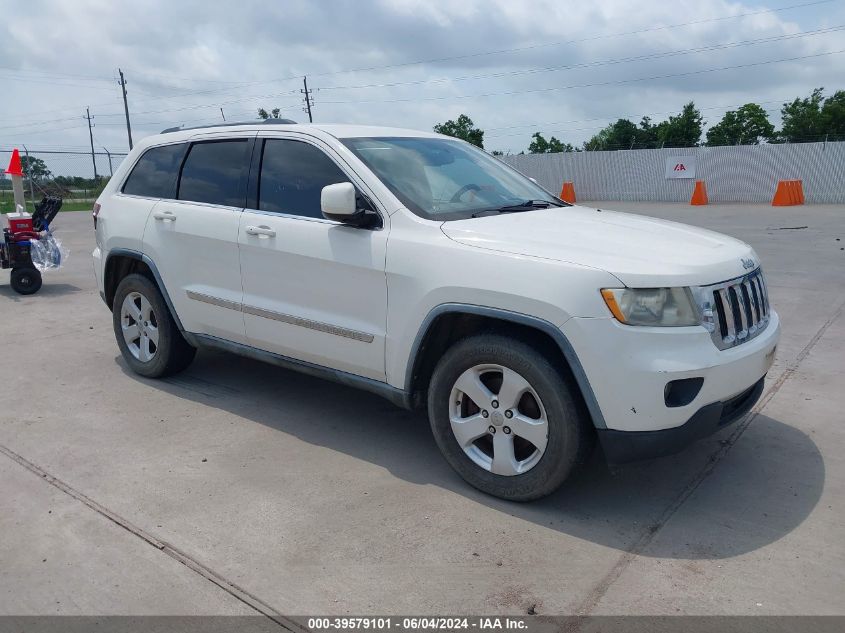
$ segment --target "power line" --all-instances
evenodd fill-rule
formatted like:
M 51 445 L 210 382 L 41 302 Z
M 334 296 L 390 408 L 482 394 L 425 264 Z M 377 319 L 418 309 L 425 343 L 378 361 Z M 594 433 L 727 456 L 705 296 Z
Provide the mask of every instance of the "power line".
M 29 127 L 38 126 L 44 124 L 60 122 L 73 120 L 77 120 L 79 118 L 77 116 L 62 118 L 37 121 L 34 121 L 30 123 L 6 126 L 0 126 L 0 130 L 20 128 L 23 127 Z
M 638 82 L 687 76 L 744 68 L 756 67 L 766 65 L 833 55 L 844 53 L 845 49 L 827 52 L 772 60 L 691 71 L 620 80 L 538 88 L 476 94 L 442 96 L 436 97 L 426 97 L 391 99 L 329 101 L 321 102 L 327 104 L 349 104 L 390 103 L 451 100 L 474 98 L 483 98 L 497 96 L 512 96 L 572 89 L 634 83 Z
M 845 29 L 845 24 L 839 26 L 805 32 L 710 46 L 630 57 L 541 69 L 531 69 L 492 74 L 493 77 L 515 74 L 532 73 L 624 63 L 677 55 L 731 48 L 761 43 L 768 43 L 840 31 Z M 162 113 L 209 107 L 215 107 L 254 99 L 273 98 L 292 98 L 296 96 L 296 91 L 292 90 L 272 95 L 256 95 L 224 102 L 207 105 L 197 105 L 142 112 L 138 114 Z M 324 101 L 328 104 L 357 103 L 395 102 L 426 100 L 443 100 L 453 98 L 467 98 L 475 96 L 483 97 L 504 94 L 516 94 L 549 90 L 557 90 L 566 88 L 545 88 L 525 91 L 514 91 L 510 93 L 491 93 L 479 95 L 466 95 L 455 97 L 430 97 L 388 100 L 350 101 Z M 317 89 L 363 88 L 422 83 L 426 83 L 428 80 L 413 82 L 398 82 L 394 84 L 352 86 L 339 86 Z M 776 63 L 826 55 L 834 53 L 823 53 L 797 57 L 780 60 L 773 60 L 753 65 Z M 313 105 L 312 90 L 308 89 L 309 96 L 305 103 L 310 120 L 312 120 L 310 109 Z M 745 67 L 749 65 L 739 65 L 696 72 L 711 72 L 719 70 Z M 607 82 L 573 87 L 590 87 L 596 85 L 609 85 Z M 654 78 L 666 78 L 690 73 L 660 76 Z M 642 78 L 635 80 L 626 80 L 621 83 L 646 80 L 650 78 Z M 482 76 L 456 78 L 457 80 L 478 78 Z M 105 113 L 100 116 L 119 116 L 115 113 Z M 301 88 L 299 94 L 305 94 Z
M 452 82 L 491 78 L 496 78 L 558 71 L 635 62 L 656 59 L 665 57 L 676 56 L 776 42 L 837 32 L 845 29 L 844 25 L 809 31 L 762 38 L 686 49 L 680 49 L 621 58 L 617 58 L 557 66 L 523 69 L 454 77 L 443 77 L 408 81 L 320 87 L 319 90 L 338 90 L 380 88 L 423 84 L 428 83 Z
M 534 122 L 530 123 L 496 127 L 484 127 L 485 135 L 500 130 L 508 130 L 518 128 L 536 128 L 555 125 L 564 125 L 572 123 L 580 123 L 613 119 L 615 120 L 622 119 L 640 119 L 646 116 L 654 116 L 674 114 L 676 111 L 664 111 L 660 112 L 652 112 L 634 115 L 632 114 L 627 114 L 616 116 L 607 116 L 584 119 L 549 122 Z M 731 108 L 739 108 L 746 103 L 734 104 L 716 106 L 698 107 L 696 108 L 703 111 L 712 110 L 727 110 Z M 754 102 L 758 105 L 789 102 L 790 98 Z
M 62 81 L 51 78 L 33 78 L 13 76 L 3 76 L 4 81 L 48 84 L 52 86 L 57 86 L 80 87 L 80 81 L 86 81 L 84 80 Z M 110 90 L 111 88 L 105 85 L 86 85 L 83 87 L 87 90 Z
M 767 13 L 774 13 L 834 2 L 834 0 L 818 0 L 816 1 L 776 8 L 770 8 L 727 16 L 723 16 L 667 25 L 650 27 L 642 29 L 604 34 L 569 40 L 547 43 L 543 43 L 514 48 L 491 50 L 467 54 L 413 61 L 395 64 L 367 67 L 322 73 L 312 73 L 312 76 L 326 76 L 356 72 L 371 71 L 465 59 L 483 56 L 519 52 L 557 46 L 646 33 L 708 23 L 742 18 Z
M 110 82 L 111 80 L 107 79 L 102 76 L 90 75 L 85 75 L 62 73 L 58 73 L 54 71 L 46 71 L 34 69 L 29 69 L 6 66 L 0 66 L 0 72 L 6 71 L 23 74 L 31 74 L 62 78 L 70 78 L 88 81 Z

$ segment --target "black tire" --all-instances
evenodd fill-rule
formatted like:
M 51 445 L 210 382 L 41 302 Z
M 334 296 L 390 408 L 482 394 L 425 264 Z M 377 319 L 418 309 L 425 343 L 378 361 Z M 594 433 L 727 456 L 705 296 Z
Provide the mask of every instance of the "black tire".
M 42 286 L 42 277 L 40 271 L 33 267 L 23 267 L 19 268 L 15 268 L 11 271 L 10 284 L 13 290 L 22 295 L 31 295 L 38 291 Z
M 459 341 L 445 353 L 435 368 L 428 390 L 428 414 L 435 439 L 446 461 L 469 483 L 483 492 L 511 501 L 530 501 L 549 495 L 565 481 L 575 468 L 586 461 L 594 443 L 595 432 L 575 387 L 545 356 L 523 341 L 495 334 L 482 334 Z M 492 473 L 472 460 L 458 443 L 450 422 L 450 400 L 456 381 L 467 369 L 486 364 L 499 365 L 516 372 L 527 381 L 539 398 L 546 413 L 548 429 L 545 451 L 533 467 L 522 473 L 509 476 Z
M 132 274 L 125 277 L 117 287 L 112 306 L 113 326 L 118 346 L 126 363 L 134 372 L 146 377 L 155 378 L 167 376 L 181 371 L 190 365 L 197 351 L 182 336 L 156 284 L 146 277 L 139 274 Z M 123 334 L 123 322 L 122 307 L 125 299 L 134 292 L 147 300 L 151 306 L 152 316 L 151 320 L 158 332 L 158 343 L 149 360 L 142 360 L 133 353 Z M 134 320 L 129 319 L 128 324 L 134 324 Z

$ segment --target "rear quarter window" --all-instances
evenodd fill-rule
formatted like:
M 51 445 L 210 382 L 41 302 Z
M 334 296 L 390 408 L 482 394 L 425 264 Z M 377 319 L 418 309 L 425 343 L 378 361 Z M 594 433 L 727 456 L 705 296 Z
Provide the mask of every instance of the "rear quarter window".
M 187 147 L 185 143 L 150 148 L 142 155 L 132 170 L 123 187 L 122 192 L 126 194 L 155 198 L 175 198 L 178 172 Z

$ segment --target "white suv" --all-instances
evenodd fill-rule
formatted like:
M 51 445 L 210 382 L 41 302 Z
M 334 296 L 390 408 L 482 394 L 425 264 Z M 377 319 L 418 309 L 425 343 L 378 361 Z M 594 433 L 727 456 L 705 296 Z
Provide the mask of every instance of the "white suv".
M 468 143 L 435 134 L 390 128 L 281 122 L 166 131 L 139 144 L 118 169 L 95 205 L 96 243 L 94 266 L 101 295 L 111 310 L 117 342 L 128 366 L 141 375 L 157 378 L 186 368 L 198 347 L 227 350 L 372 391 L 406 408 L 427 408 L 434 437 L 448 463 L 473 486 L 504 499 L 531 500 L 553 492 L 584 459 L 597 437 L 612 464 L 670 453 L 738 419 L 757 402 L 779 338 L 779 316 L 771 309 L 757 255 L 747 244 L 719 234 L 671 222 L 566 204 L 511 168 Z

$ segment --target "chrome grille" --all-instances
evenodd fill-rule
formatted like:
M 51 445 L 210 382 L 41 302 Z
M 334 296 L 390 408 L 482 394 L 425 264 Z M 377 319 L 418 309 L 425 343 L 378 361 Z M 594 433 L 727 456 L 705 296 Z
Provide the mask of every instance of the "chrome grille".
M 697 288 L 703 317 L 703 325 L 710 331 L 712 339 L 719 349 L 726 349 L 739 345 L 752 339 L 765 329 L 769 321 L 770 309 L 766 285 L 761 269 L 759 268 L 750 274 L 718 284 Z

